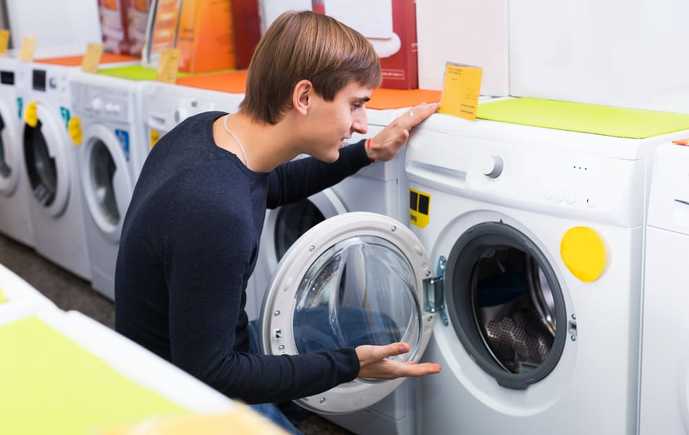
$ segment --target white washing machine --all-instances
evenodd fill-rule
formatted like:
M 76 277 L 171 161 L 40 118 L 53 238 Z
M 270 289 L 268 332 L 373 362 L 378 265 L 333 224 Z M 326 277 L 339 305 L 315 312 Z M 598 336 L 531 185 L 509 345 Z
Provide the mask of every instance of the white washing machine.
M 689 352 L 685 344 L 689 331 L 689 302 L 687 293 L 689 278 L 686 273 L 689 268 L 689 159 L 689 147 L 672 144 L 667 144 L 658 148 L 655 159 L 655 167 L 652 178 L 646 233 L 645 278 L 643 313 L 643 332 L 640 413 L 640 435 L 656 434 L 660 431 L 669 434 L 689 434 Z
M 23 102 L 23 122 L 20 128 L 20 137 L 22 141 L 22 159 L 28 180 L 30 193 L 29 208 L 35 241 L 35 249 L 48 259 L 83 278 L 90 279 L 91 272 L 86 245 L 80 187 L 78 178 L 77 151 L 67 134 L 68 123 L 71 116 L 69 77 L 74 69 L 46 64 L 24 64 L 26 83 L 17 83 L 17 90 Z
M 269 354 L 289 354 L 403 340 L 412 344 L 412 351 L 400 359 L 437 361 L 444 367 L 440 374 L 422 378 L 411 392 L 412 420 L 405 430 L 418 433 L 527 434 L 636 433 L 637 422 L 642 244 L 646 180 L 649 158 L 656 145 L 687 132 L 644 140 L 632 140 L 483 121 L 472 122 L 436 114 L 416 130 L 408 146 L 406 160 L 412 230 L 390 217 L 368 213 L 346 213 L 321 222 L 298 239 L 281 260 L 261 311 L 263 350 Z M 334 419 L 374 411 L 377 403 L 409 381 L 374 382 L 358 379 L 327 392 L 300 400 L 299 404 Z M 362 428 L 361 432 L 392 431 L 389 427 Z
M 404 150 L 396 158 L 388 162 L 380 162 L 372 164 L 334 186 L 299 202 L 268 211 L 265 218 L 257 264 L 254 273 L 256 289 L 253 300 L 248 293 L 247 312 L 250 320 L 259 316 L 265 294 L 277 272 L 279 262 L 293 243 L 311 228 L 324 220 L 350 212 L 361 211 L 377 213 L 392 217 L 402 222 L 408 222 L 408 194 L 404 171 Z M 396 392 L 368 409 L 344 414 L 322 413 L 326 418 L 356 433 L 413 433 L 413 408 L 415 381 L 410 381 L 398 388 Z M 365 137 L 373 137 L 405 110 L 367 110 L 369 129 L 366 135 L 355 134 L 349 142 L 354 143 Z
M 83 214 L 87 246 L 91 268 L 91 279 L 92 287 L 110 299 L 114 299 L 114 276 L 121 229 L 139 171 L 147 154 L 147 144 L 144 138 L 140 114 L 143 83 L 75 71 L 70 80 L 73 112 L 72 117 L 80 120 L 81 141 L 78 145 L 79 176 L 84 203 Z
M 0 57 L 0 232 L 18 241 L 30 246 L 34 245 L 31 223 L 29 216 L 29 189 L 21 157 L 21 142 L 19 134 L 22 108 L 21 101 L 18 97 L 15 84 L 18 79 L 18 60 L 12 57 Z
M 157 82 L 146 82 L 142 91 L 142 118 L 144 125 L 144 134 L 148 144 L 149 151 L 161 137 L 181 122 L 191 116 L 202 112 L 215 110 L 229 112 L 234 112 L 238 110 L 239 105 L 243 98 L 243 94 L 234 94 Z
M 644 214 L 649 160 L 656 145 L 687 132 L 641 140 L 624 139 L 484 121 L 471 122 L 434 114 L 412 137 L 407 154 L 406 167 L 410 188 L 420 198 L 412 212 L 415 231 L 430 256 L 436 275 L 426 288 L 438 302 L 433 309 L 441 314 L 433 326 L 433 335 L 423 359 L 440 363 L 444 370 L 439 375 L 422 378 L 418 405 L 419 433 L 528 434 L 637 433 L 637 416 Z

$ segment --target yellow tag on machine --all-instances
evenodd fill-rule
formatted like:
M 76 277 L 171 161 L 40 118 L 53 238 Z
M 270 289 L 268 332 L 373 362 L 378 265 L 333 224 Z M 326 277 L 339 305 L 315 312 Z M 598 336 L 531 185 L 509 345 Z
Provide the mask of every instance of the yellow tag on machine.
M 7 29 L 3 29 L 1 30 L 0 31 L 0 55 L 4 55 L 7 51 L 8 50 L 10 33 Z
M 36 38 L 32 36 L 28 36 L 23 38 L 21 43 L 19 55 L 19 60 L 23 62 L 29 62 L 33 61 L 34 54 L 36 46 Z
M 413 189 L 409 189 L 410 195 L 410 223 L 420 228 L 424 228 L 429 224 L 430 202 L 430 194 Z
M 83 130 L 82 130 L 80 117 L 75 115 L 69 118 L 68 124 L 67 131 L 68 129 L 68 134 L 73 143 L 77 147 L 82 144 L 83 140 Z
M 88 43 L 86 51 L 82 60 L 81 70 L 88 73 L 96 73 L 98 69 L 101 59 L 103 52 L 103 43 Z
M 445 69 L 443 88 L 439 110 L 439 113 L 443 113 L 455 116 L 469 120 L 476 120 L 482 77 L 482 69 L 476 66 L 464 65 L 447 62 Z
M 151 149 L 155 146 L 158 141 L 160 137 L 160 133 L 158 130 L 151 128 L 149 134 L 149 149 Z
M 30 101 L 26 106 L 23 117 L 24 121 L 29 127 L 34 128 L 38 125 L 38 106 L 36 101 Z
M 157 74 L 157 80 L 166 83 L 175 83 L 177 76 L 181 54 L 180 50 L 177 48 L 167 48 L 162 52 Z

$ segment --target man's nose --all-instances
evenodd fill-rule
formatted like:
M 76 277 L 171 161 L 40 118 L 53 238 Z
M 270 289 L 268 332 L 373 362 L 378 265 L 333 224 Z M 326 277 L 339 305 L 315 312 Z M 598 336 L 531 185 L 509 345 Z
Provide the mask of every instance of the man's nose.
M 352 124 L 352 131 L 361 134 L 366 134 L 368 130 L 368 124 L 366 112 L 364 109 L 362 114 L 357 114 L 354 118 Z

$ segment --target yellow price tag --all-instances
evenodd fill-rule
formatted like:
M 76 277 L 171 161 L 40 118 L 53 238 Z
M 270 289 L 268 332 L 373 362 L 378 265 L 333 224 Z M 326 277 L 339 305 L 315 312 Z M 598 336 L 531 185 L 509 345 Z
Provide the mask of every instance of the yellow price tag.
M 6 53 L 8 49 L 9 43 L 10 32 L 6 29 L 2 29 L 1 31 L 0 29 L 0 55 L 2 55 Z
M 159 67 L 157 73 L 157 80 L 168 83 L 175 83 L 176 81 L 181 55 L 180 49 L 176 48 L 166 48 L 161 54 Z
M 33 59 L 36 46 L 36 38 L 32 36 L 28 36 L 23 38 L 21 43 L 19 56 L 19 60 L 23 62 L 31 62 Z
M 86 51 L 82 60 L 81 70 L 88 73 L 96 73 L 98 69 L 102 55 L 103 51 L 103 43 L 88 43 Z
M 464 65 L 447 62 L 444 77 L 443 90 L 439 110 L 440 113 L 444 113 L 470 120 L 475 120 L 476 118 L 481 85 L 482 73 L 482 69 L 476 66 Z

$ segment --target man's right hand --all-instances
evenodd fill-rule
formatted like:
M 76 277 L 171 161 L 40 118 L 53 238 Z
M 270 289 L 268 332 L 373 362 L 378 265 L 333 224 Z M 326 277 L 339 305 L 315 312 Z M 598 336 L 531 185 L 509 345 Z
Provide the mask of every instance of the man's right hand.
M 393 379 L 403 377 L 420 377 L 441 372 L 441 366 L 436 363 L 419 363 L 394 361 L 386 358 L 410 352 L 410 345 L 406 343 L 392 343 L 392 344 L 380 346 L 374 345 L 366 345 L 358 346 L 355 350 L 360 363 L 359 377 L 373 379 Z

